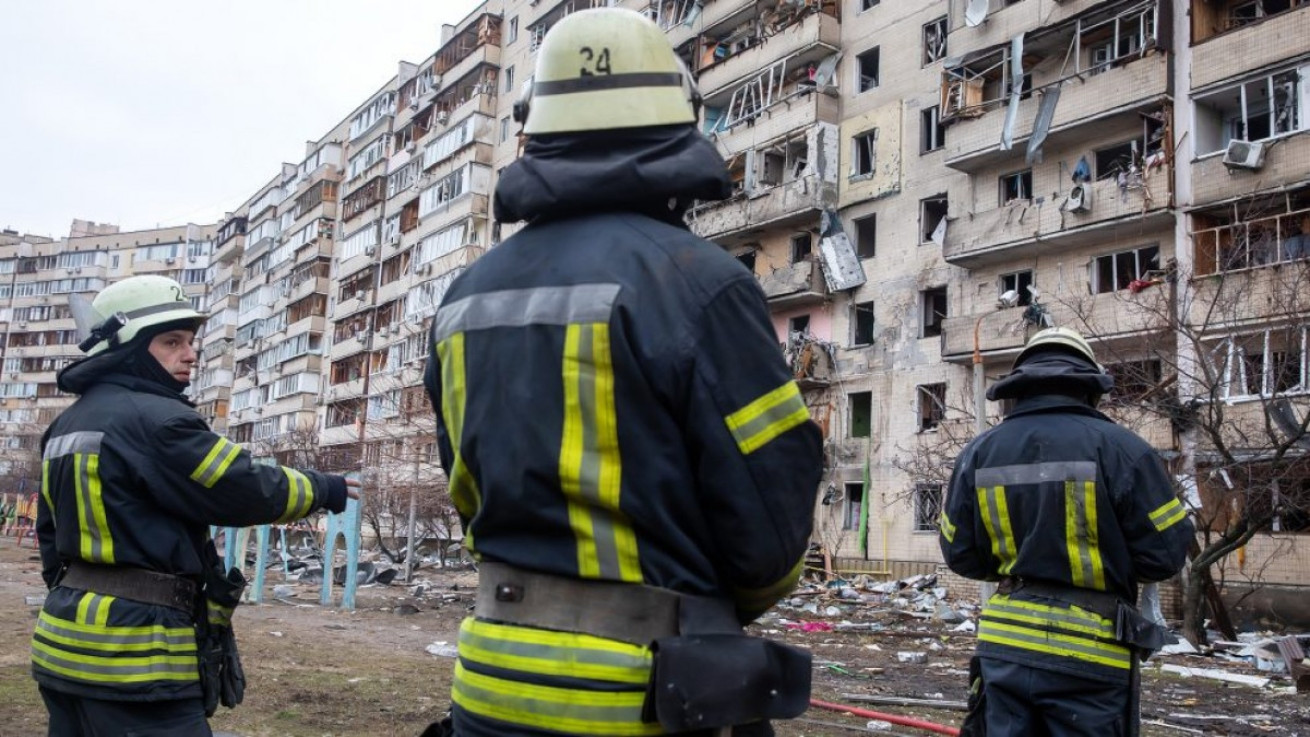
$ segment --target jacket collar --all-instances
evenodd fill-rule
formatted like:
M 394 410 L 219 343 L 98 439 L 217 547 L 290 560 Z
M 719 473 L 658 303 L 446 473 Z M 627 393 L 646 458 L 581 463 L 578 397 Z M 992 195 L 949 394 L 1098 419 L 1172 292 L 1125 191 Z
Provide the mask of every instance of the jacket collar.
M 677 222 L 693 200 L 719 200 L 731 195 L 731 182 L 724 161 L 715 148 L 693 125 L 683 125 L 596 133 L 529 137 L 523 156 L 503 170 L 495 194 L 495 217 L 502 222 L 531 221 L 607 211 L 634 211 Z
M 1076 398 L 1058 394 L 1037 394 L 1023 397 L 1017 400 L 1013 408 L 1006 418 L 1050 412 L 1058 412 L 1068 414 L 1078 414 L 1110 421 L 1109 417 Z

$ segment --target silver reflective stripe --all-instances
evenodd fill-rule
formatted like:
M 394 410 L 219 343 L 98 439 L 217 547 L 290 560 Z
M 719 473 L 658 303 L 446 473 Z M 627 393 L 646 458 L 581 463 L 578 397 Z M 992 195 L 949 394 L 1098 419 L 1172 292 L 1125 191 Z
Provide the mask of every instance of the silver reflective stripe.
M 36 628 L 37 632 L 72 640 L 87 644 L 120 646 L 149 645 L 163 649 L 182 645 L 187 652 L 194 650 L 195 639 L 193 634 L 189 631 L 177 634 L 168 634 L 162 631 L 153 633 L 129 635 L 118 635 L 101 632 L 94 632 L 70 629 L 59 625 L 46 618 L 43 611 Z
M 157 675 L 176 674 L 199 677 L 195 655 L 171 656 L 144 656 L 155 661 L 138 664 L 129 662 L 118 664 L 111 663 L 115 658 L 95 656 L 95 660 L 108 661 L 103 664 L 95 664 L 62 658 L 53 653 L 38 649 L 34 643 L 32 653 L 35 663 L 49 668 L 101 676 L 118 677 L 136 675 Z M 181 658 L 191 661 L 180 663 L 160 662 L 161 657 Z M 138 656 L 120 659 L 127 661 L 142 659 Z
M 83 453 L 98 454 L 104 437 L 104 433 L 95 431 L 80 431 L 54 437 L 47 442 L 43 455 L 43 460 L 51 460 L 59 457 L 76 453 Z
M 585 284 L 585 285 L 497 291 L 469 296 L 442 307 L 437 314 L 433 343 L 439 343 L 455 333 L 500 327 L 522 327 L 530 325 L 563 325 L 584 323 L 607 322 L 620 288 L 618 284 Z
M 980 487 L 985 486 L 991 487 L 1073 481 L 1078 482 L 1096 481 L 1097 463 L 1088 461 L 1075 462 L 1053 462 L 1005 466 L 979 469 L 975 470 L 975 484 Z

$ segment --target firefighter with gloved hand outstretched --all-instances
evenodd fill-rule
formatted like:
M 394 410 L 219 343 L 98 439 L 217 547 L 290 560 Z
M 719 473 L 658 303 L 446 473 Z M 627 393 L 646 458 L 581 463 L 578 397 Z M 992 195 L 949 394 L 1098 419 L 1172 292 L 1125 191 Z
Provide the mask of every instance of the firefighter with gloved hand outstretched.
M 58 388 L 81 397 L 52 423 L 41 442 L 43 474 L 37 524 L 43 578 L 50 590 L 36 624 L 31 653 L 33 673 L 49 713 L 49 734 L 55 737 L 155 734 L 183 737 L 212 734 L 206 719 L 220 700 L 228 707 L 240 701 L 244 681 L 229 621 L 244 584 L 238 572 L 223 571 L 209 534 L 209 525 L 242 526 L 295 520 L 321 509 L 341 512 L 359 484 L 339 476 L 255 462 L 248 450 L 212 432 L 185 395 L 196 358 L 193 342 L 206 317 L 195 310 L 178 282 L 158 275 L 133 276 L 104 288 L 89 305 L 74 304 L 74 314 L 89 333 L 79 346 L 88 356 L 60 371 Z

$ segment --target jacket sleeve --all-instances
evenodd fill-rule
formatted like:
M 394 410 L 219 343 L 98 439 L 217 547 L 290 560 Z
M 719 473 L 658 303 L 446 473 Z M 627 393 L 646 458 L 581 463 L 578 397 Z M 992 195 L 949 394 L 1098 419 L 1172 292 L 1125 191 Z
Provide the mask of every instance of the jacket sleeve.
M 41 495 L 37 505 L 37 513 L 35 523 L 35 530 L 41 561 L 41 576 L 47 588 L 53 588 L 55 581 L 59 574 L 62 565 L 57 552 L 53 511 L 50 494 L 49 465 L 43 461 L 41 465 Z M 43 457 L 49 430 L 42 436 L 41 451 Z M 0 527 L 4 522 L 3 516 L 0 516 Z
M 978 580 L 996 580 L 999 576 L 996 562 L 990 551 L 990 541 L 977 510 L 977 496 L 975 492 L 972 443 L 961 452 L 956 461 L 948 487 L 947 495 L 939 521 L 939 541 L 945 563 L 954 572 L 966 578 Z
M 1127 463 L 1125 503 L 1121 505 L 1121 526 L 1129 548 L 1137 578 L 1144 582 L 1158 582 L 1172 577 L 1182 568 L 1195 532 L 1193 523 L 1188 517 L 1186 509 L 1177 497 L 1172 480 L 1159 455 L 1151 448 L 1146 453 Z
M 728 284 L 706 307 L 700 319 L 686 409 L 688 444 L 697 475 L 703 510 L 717 541 L 717 567 L 744 623 L 753 620 L 794 588 L 800 576 L 813 522 L 814 504 L 822 471 L 821 436 L 781 355 L 762 292 L 752 278 Z
M 148 485 L 159 503 L 184 518 L 204 524 L 232 526 L 245 526 L 297 520 L 323 508 L 333 512 L 343 512 L 347 500 L 345 479 L 341 476 L 255 462 L 249 451 L 210 430 L 199 416 L 179 416 L 166 421 L 155 433 L 158 465 L 165 477 Z

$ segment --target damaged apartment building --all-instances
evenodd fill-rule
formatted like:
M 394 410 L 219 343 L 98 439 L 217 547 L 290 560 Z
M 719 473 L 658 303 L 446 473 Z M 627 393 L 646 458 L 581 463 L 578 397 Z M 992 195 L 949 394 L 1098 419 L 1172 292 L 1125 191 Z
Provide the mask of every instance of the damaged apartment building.
M 1004 408 L 980 401 L 977 390 L 1005 373 L 1026 339 L 1046 325 L 1070 326 L 1088 333 L 1120 388 L 1102 405 L 1161 450 L 1207 528 L 1217 534 L 1245 510 L 1265 509 L 1258 533 L 1224 562 L 1224 580 L 1305 587 L 1310 474 L 1301 469 L 1310 382 L 1310 290 L 1298 285 L 1310 256 L 1310 2 L 1292 0 L 487 0 L 442 33 L 428 58 L 400 62 L 394 75 L 287 164 L 271 162 L 264 183 L 209 232 L 162 233 L 180 256 L 202 257 L 209 312 L 197 401 L 217 427 L 266 454 L 328 466 L 376 468 L 395 484 L 437 473 L 431 418 L 420 379 L 430 321 L 450 281 L 515 227 L 494 222 L 490 205 L 499 171 L 522 151 L 511 111 L 548 29 L 572 12 L 605 4 L 637 9 L 659 25 L 696 79 L 704 101 L 702 130 L 725 158 L 735 185 L 730 199 L 694 206 L 688 224 L 749 267 L 765 292 L 782 350 L 825 437 L 825 470 L 816 505 L 816 541 L 836 569 L 901 577 L 938 568 L 937 519 L 952 459 L 981 425 L 997 423 Z M 52 245 L 0 238 L 0 273 L 15 282 L 5 304 L 6 387 L 54 381 L 20 337 L 42 313 L 24 282 L 43 277 Z M 189 263 L 142 263 L 195 284 Z M 1244 433 L 1233 444 L 1216 427 Z

